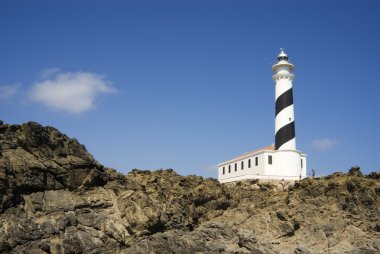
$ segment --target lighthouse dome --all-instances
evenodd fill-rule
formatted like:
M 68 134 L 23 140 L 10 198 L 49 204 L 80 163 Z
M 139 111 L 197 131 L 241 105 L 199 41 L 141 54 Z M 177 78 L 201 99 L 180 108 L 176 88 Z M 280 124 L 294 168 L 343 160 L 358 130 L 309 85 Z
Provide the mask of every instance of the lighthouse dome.
M 277 58 L 279 61 L 284 60 L 286 60 L 287 62 L 288 58 L 288 57 L 286 53 L 285 54 L 283 47 L 282 49 L 281 47 L 280 52 Z

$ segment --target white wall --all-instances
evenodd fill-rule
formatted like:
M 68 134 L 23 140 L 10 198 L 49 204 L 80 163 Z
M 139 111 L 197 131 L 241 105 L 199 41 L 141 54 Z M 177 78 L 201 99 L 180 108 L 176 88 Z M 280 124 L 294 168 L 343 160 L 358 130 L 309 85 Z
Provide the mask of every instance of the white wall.
M 278 175 L 281 175 L 294 177 L 299 179 L 300 175 L 302 179 L 301 160 L 301 153 L 297 151 L 289 150 L 279 150 L 275 152 L 276 164 L 276 171 Z
M 234 160 L 226 163 L 220 164 L 218 168 L 218 179 L 220 180 L 224 180 L 235 181 L 242 178 L 245 179 L 244 177 L 250 175 L 260 175 L 264 174 L 264 164 L 262 160 L 263 160 L 263 153 L 259 153 L 245 158 L 244 158 L 234 161 Z M 256 167 L 255 160 L 256 157 L 258 157 L 258 164 Z M 244 169 L 241 169 L 241 164 L 242 160 L 244 163 Z M 231 166 L 231 173 L 228 173 L 228 167 Z M 225 167 L 225 172 L 224 176 L 222 173 L 223 171 L 223 167 Z M 248 167 L 249 164 L 248 161 L 251 160 L 251 167 Z M 237 171 L 235 171 L 235 163 L 237 163 Z
M 302 178 L 306 178 L 307 176 L 307 156 L 305 154 L 301 154 L 301 159 L 303 160 L 302 171 Z
M 218 180 L 221 182 L 228 182 L 249 179 L 256 179 L 299 180 L 300 175 L 301 173 L 301 178 L 305 178 L 307 166 L 306 155 L 302 154 L 298 151 L 292 150 L 277 150 L 275 151 L 261 151 L 248 157 L 242 158 L 238 160 L 234 160 L 223 163 L 218 166 Z M 272 156 L 272 164 L 268 164 L 268 156 Z M 255 157 L 258 157 L 258 166 L 255 165 Z M 248 167 L 248 160 L 251 159 L 251 168 Z M 244 161 L 244 168 L 241 170 L 241 162 Z M 228 166 L 231 165 L 231 173 L 228 173 Z M 301 157 L 303 160 L 303 166 L 301 169 Z M 235 163 L 237 163 L 237 171 L 235 171 Z M 225 174 L 222 173 L 224 166 L 225 168 Z

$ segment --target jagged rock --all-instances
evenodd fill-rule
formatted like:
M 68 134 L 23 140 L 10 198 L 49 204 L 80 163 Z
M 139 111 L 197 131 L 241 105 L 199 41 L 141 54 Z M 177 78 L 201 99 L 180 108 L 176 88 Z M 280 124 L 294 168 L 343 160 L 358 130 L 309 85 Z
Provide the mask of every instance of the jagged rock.
M 349 171 L 349 175 L 356 176 L 362 176 L 362 172 L 360 171 L 360 167 L 358 166 L 353 166 L 355 167 L 351 167 L 351 169 Z
M 239 232 L 238 236 L 239 238 L 238 245 L 241 247 L 247 248 L 248 250 L 252 250 L 251 251 L 255 249 L 255 244 L 257 243 L 257 239 L 255 237 L 253 232 L 248 230 L 244 230 L 240 232 Z
M 352 192 L 360 188 L 360 181 L 357 181 L 356 179 L 354 180 L 348 181 L 346 185 L 347 185 L 347 190 L 350 192 Z
M 310 253 L 307 249 L 307 248 L 302 247 L 298 247 L 294 250 L 294 254 L 310 254 Z
M 376 179 L 380 179 L 380 172 L 371 172 L 368 176 L 369 178 Z
M 0 124 L 0 253 L 257 253 L 377 253 L 380 248 L 378 237 L 380 230 L 379 218 L 380 192 L 379 171 L 364 177 L 358 167 L 353 167 L 348 174 L 338 173 L 322 178 L 306 179 L 285 186 L 271 182 L 252 180 L 222 185 L 214 179 L 206 179 L 196 176 L 180 176 L 173 170 L 144 171 L 136 169 L 125 175 L 100 165 L 77 140 L 71 139 L 54 128 L 31 122 L 21 125 Z
M 373 246 L 375 249 L 380 251 L 380 239 L 374 239 L 373 242 Z
M 281 211 L 277 211 L 276 214 L 278 219 L 283 220 L 281 221 L 286 221 L 287 219 L 286 220 L 286 215 Z
M 8 253 L 12 250 L 12 246 L 6 241 L 0 241 L 0 253 Z
M 250 254 L 265 254 L 260 250 L 255 248 L 251 250 Z

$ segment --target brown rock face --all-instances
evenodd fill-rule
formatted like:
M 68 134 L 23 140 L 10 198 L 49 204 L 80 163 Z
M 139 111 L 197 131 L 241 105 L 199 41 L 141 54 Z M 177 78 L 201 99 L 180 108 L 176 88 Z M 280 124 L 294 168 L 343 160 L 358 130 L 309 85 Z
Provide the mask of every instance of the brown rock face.
M 378 253 L 380 244 L 380 189 L 379 172 L 374 172 L 367 176 L 363 175 L 358 167 L 354 167 L 349 174 L 337 173 L 324 178 L 307 179 L 285 186 L 278 184 L 249 181 L 226 185 L 222 185 L 215 180 L 192 176 L 183 177 L 171 170 L 144 171 L 134 170 L 127 175 L 120 174 L 97 163 L 82 145 L 51 127 L 45 127 L 33 122 L 19 126 L 0 124 L 0 253 L 293 253 Z
M 97 163 L 90 154 L 88 154 L 84 146 L 80 144 L 74 139 L 70 139 L 52 127 L 43 127 L 35 122 L 31 122 L 20 126 L 14 125 L 1 125 L 0 130 L 0 153 L 1 157 L 0 162 L 0 212 L 23 201 L 22 195 L 41 191 L 67 189 L 74 190 L 81 186 L 99 186 L 105 184 L 107 175 L 104 171 L 104 167 Z

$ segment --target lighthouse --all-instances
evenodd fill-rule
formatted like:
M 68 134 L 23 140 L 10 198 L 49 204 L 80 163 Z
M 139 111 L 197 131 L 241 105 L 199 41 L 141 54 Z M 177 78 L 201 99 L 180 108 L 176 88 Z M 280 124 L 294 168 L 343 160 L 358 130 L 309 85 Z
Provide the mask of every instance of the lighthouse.
M 295 125 L 294 119 L 294 115 L 293 94 L 292 82 L 294 78 L 293 69 L 294 71 L 294 65 L 288 62 L 288 57 L 284 50 L 280 48 L 280 53 L 277 58 L 278 62 L 273 65 L 272 69 L 274 73 L 273 78 L 275 82 L 275 150 L 296 150 Z
M 284 180 L 299 180 L 306 177 L 307 167 L 306 159 L 307 155 L 296 149 L 295 121 L 293 99 L 293 83 L 295 66 L 290 62 L 288 56 L 281 48 L 276 62 L 272 67 L 273 74 L 272 78 L 275 84 L 275 133 L 274 138 L 275 144 L 254 150 L 243 154 L 227 161 L 218 164 L 218 180 L 223 183 L 251 179 Z

